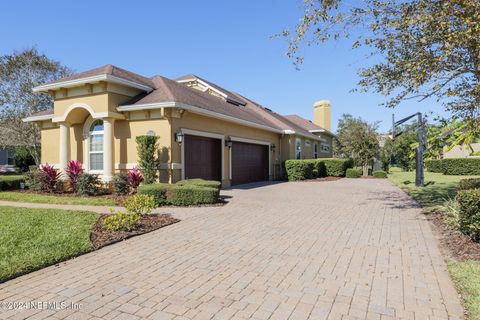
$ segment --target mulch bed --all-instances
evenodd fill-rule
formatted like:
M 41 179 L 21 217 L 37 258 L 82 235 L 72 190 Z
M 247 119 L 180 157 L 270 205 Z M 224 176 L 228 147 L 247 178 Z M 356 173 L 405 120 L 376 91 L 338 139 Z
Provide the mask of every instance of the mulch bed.
M 153 214 L 142 216 L 135 226 L 134 229 L 128 232 L 113 232 L 106 229 L 103 225 L 103 220 L 110 215 L 108 214 L 102 214 L 93 227 L 90 235 L 90 239 L 95 249 L 97 249 L 129 238 L 135 236 L 147 233 L 172 224 L 179 222 L 180 220 L 174 218 L 167 214 L 159 214 L 161 215 Z
M 447 224 L 444 220 L 444 213 L 436 211 L 432 211 L 430 212 L 425 212 L 427 219 L 432 222 L 433 228 L 440 241 L 443 251 L 451 258 L 458 261 L 475 260 L 480 261 L 480 244 L 473 241 L 467 236 Z

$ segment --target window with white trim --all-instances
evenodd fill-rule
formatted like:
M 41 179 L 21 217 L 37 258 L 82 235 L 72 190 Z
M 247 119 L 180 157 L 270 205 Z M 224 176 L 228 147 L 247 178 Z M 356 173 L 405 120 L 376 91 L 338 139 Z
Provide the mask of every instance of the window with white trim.
M 103 171 L 103 164 L 104 148 L 103 144 L 104 130 L 103 120 L 97 120 L 92 123 L 90 128 L 89 135 L 89 169 L 93 171 Z
M 295 149 L 296 159 L 301 159 L 302 149 L 302 143 L 301 138 L 296 138 L 295 141 Z

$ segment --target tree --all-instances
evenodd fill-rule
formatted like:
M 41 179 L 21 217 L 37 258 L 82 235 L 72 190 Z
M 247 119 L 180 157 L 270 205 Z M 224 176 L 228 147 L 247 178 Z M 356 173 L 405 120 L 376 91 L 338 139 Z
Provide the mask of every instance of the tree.
M 370 124 L 364 121 L 360 118 L 355 118 L 348 114 L 344 114 L 339 121 L 337 135 L 337 152 L 344 157 L 352 158 L 357 165 L 361 165 L 363 169 L 363 175 L 368 176 L 368 168 L 378 154 L 379 150 L 379 142 L 378 135 L 376 131 L 378 127 L 377 123 Z
M 141 136 L 136 136 L 137 152 L 139 160 L 139 164 L 143 178 L 143 182 L 146 184 L 151 184 L 155 182 L 157 178 L 158 162 L 159 164 L 158 158 L 156 157 L 158 150 L 158 144 L 159 136 L 150 136 L 145 135 Z
M 412 171 L 415 167 L 415 148 L 418 144 L 417 134 L 415 131 L 416 123 L 410 125 L 406 125 L 401 128 L 402 134 L 394 139 L 393 148 L 393 158 L 392 163 L 400 167 L 405 171 Z
M 385 139 L 383 143 L 383 147 L 382 145 L 379 152 L 379 159 L 382 164 L 382 168 L 385 172 L 389 172 L 390 166 L 392 162 L 392 159 L 394 155 L 394 141 L 389 137 Z
M 359 70 L 360 79 L 359 86 L 361 90 L 370 90 L 388 96 L 385 106 L 394 107 L 404 100 L 414 98 L 422 100 L 432 97 L 442 101 L 445 107 L 468 120 L 469 129 L 478 132 L 480 127 L 480 36 L 480 1 L 476 0 L 365 0 L 361 1 L 329 0 L 304 0 L 304 15 L 294 31 L 286 30 L 281 34 L 289 40 L 288 56 L 292 58 L 297 66 L 304 61 L 300 51 L 303 45 L 309 46 L 344 37 L 350 37 L 354 48 L 365 46 L 371 49 L 371 55 L 379 57 L 372 65 Z
M 71 74 L 70 69 L 38 52 L 36 48 L 30 48 L 20 52 L 16 51 L 11 54 L 0 56 L 0 147 L 17 146 L 21 146 L 26 148 L 37 164 L 40 164 L 40 133 L 38 128 L 35 124 L 29 123 L 24 123 L 22 119 L 35 113 L 47 110 L 53 108 L 53 102 L 49 94 L 37 93 L 32 92 L 32 88 L 40 84 L 47 83 L 62 78 Z

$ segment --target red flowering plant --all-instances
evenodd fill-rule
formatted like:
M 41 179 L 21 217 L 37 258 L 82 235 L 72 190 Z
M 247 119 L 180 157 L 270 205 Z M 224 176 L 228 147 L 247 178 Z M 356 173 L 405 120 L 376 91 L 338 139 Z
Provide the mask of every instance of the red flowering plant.
M 130 193 L 132 194 L 136 193 L 136 191 L 138 187 L 143 180 L 143 178 L 142 174 L 140 170 L 137 166 L 135 166 L 127 173 L 128 179 L 128 185 L 130 189 Z
M 60 178 L 60 172 L 56 169 L 55 169 L 53 165 L 50 165 L 47 163 L 39 166 L 39 174 L 40 186 L 41 190 L 51 192 L 55 191 L 56 188 Z
M 69 180 L 70 184 L 71 187 L 74 192 L 77 192 L 77 185 L 78 179 L 83 172 L 82 164 L 80 161 L 76 160 L 72 160 L 67 162 L 66 174 Z

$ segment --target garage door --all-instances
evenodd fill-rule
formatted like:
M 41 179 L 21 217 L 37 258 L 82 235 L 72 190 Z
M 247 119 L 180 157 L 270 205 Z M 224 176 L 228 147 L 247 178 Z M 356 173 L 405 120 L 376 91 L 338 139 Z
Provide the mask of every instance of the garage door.
M 268 146 L 262 145 L 239 142 L 233 142 L 232 147 L 232 185 L 237 184 L 247 183 L 261 181 L 265 181 L 269 179 L 268 170 Z
M 221 181 L 221 140 L 211 138 L 189 135 L 185 135 L 184 141 L 185 171 L 185 178 L 188 179 L 199 178 L 209 180 L 214 180 Z

